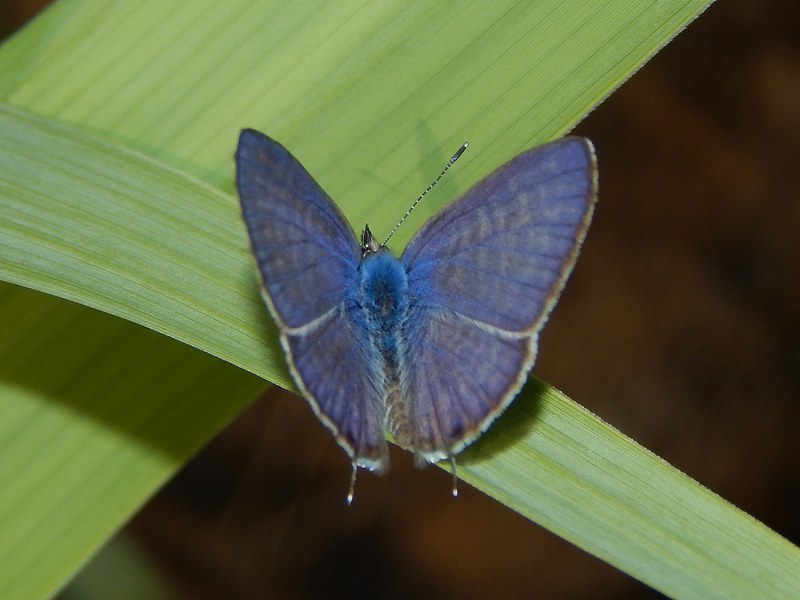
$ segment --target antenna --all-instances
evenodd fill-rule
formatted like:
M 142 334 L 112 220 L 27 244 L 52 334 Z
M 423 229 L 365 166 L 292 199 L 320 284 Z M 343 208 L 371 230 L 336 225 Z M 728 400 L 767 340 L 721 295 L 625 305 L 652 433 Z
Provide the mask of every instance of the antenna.
M 452 165 L 457 161 L 467 148 L 470 142 L 465 142 L 450 159 L 436 178 L 419 196 L 412 204 L 404 215 L 394 227 L 381 246 L 385 246 L 396 231 L 420 202 L 440 180 Z

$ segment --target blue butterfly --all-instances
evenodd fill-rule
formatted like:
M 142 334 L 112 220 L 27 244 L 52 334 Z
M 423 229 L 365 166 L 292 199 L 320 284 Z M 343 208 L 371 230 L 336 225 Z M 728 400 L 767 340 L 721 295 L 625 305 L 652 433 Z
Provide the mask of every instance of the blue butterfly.
M 557 300 L 575 261 L 591 219 L 597 191 L 596 162 L 590 141 L 570 136 L 521 153 L 432 217 L 411 240 L 399 260 L 365 228 L 360 244 L 344 215 L 296 159 L 280 144 L 253 129 L 242 130 L 236 154 L 236 183 L 242 211 L 261 278 L 264 300 L 279 330 L 289 369 L 302 395 L 352 460 L 353 470 L 348 501 L 352 501 L 357 466 L 381 473 L 388 468 L 387 429 L 399 445 L 413 452 L 418 465 L 449 459 L 455 470 L 454 456 L 479 436 L 510 403 L 524 383 L 536 357 L 538 334 Z

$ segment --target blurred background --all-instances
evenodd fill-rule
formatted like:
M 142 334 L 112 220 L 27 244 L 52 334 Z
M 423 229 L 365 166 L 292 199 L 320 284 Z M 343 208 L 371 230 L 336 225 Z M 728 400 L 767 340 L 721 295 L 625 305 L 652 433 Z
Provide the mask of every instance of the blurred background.
M 601 193 L 595 219 L 574 274 L 544 333 L 535 373 L 686 473 L 796 543 L 800 543 L 800 192 L 800 6 L 793 0 L 717 2 L 574 130 L 594 141 L 599 156 Z M 251 406 L 163 488 L 63 594 L 64 598 L 117 597 L 127 571 L 149 583 L 148 597 L 183 598 L 471 598 L 498 597 L 585 598 L 655 598 L 659 594 L 519 516 L 463 483 L 457 501 L 449 497 L 450 475 L 435 468 L 417 471 L 410 456 L 393 448 L 391 475 L 382 479 L 361 473 L 355 506 L 345 507 L 349 462 L 301 399 L 274 388 Z M 35 15 L 47 2 L 0 0 L 0 36 L 6 37 Z

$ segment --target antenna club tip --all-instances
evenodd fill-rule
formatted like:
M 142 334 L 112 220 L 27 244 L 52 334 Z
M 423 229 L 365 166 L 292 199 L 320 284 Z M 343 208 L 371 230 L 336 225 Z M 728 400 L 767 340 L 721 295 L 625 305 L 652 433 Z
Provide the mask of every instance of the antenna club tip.
M 453 156 L 449 162 L 447 166 L 448 169 L 466 150 L 468 146 L 468 142 L 465 142 L 457 151 Z

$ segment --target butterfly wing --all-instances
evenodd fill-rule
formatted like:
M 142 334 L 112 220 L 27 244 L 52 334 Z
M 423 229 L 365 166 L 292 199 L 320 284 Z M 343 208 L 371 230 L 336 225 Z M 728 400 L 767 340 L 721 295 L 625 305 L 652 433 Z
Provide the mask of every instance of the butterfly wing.
M 346 219 L 328 196 L 294 157 L 278 143 L 255 130 L 242 130 L 236 154 L 236 181 L 242 212 L 262 281 L 264 299 L 280 331 L 281 340 L 293 378 L 319 418 L 334 434 L 356 465 L 375 470 L 385 469 L 387 453 L 383 427 L 383 376 L 372 356 L 370 342 L 364 328 L 358 325 L 347 302 L 350 287 L 354 284 L 361 257 L 360 247 Z
M 536 357 L 538 333 L 550 313 L 573 266 L 590 221 L 596 194 L 596 166 L 591 142 L 582 138 L 565 138 L 520 154 L 430 219 L 411 241 L 400 259 L 407 271 L 411 295 L 400 360 L 402 393 L 398 405 L 389 406 L 390 427 L 399 443 L 415 451 L 419 458 L 432 462 L 453 456 L 488 427 L 519 391 Z

